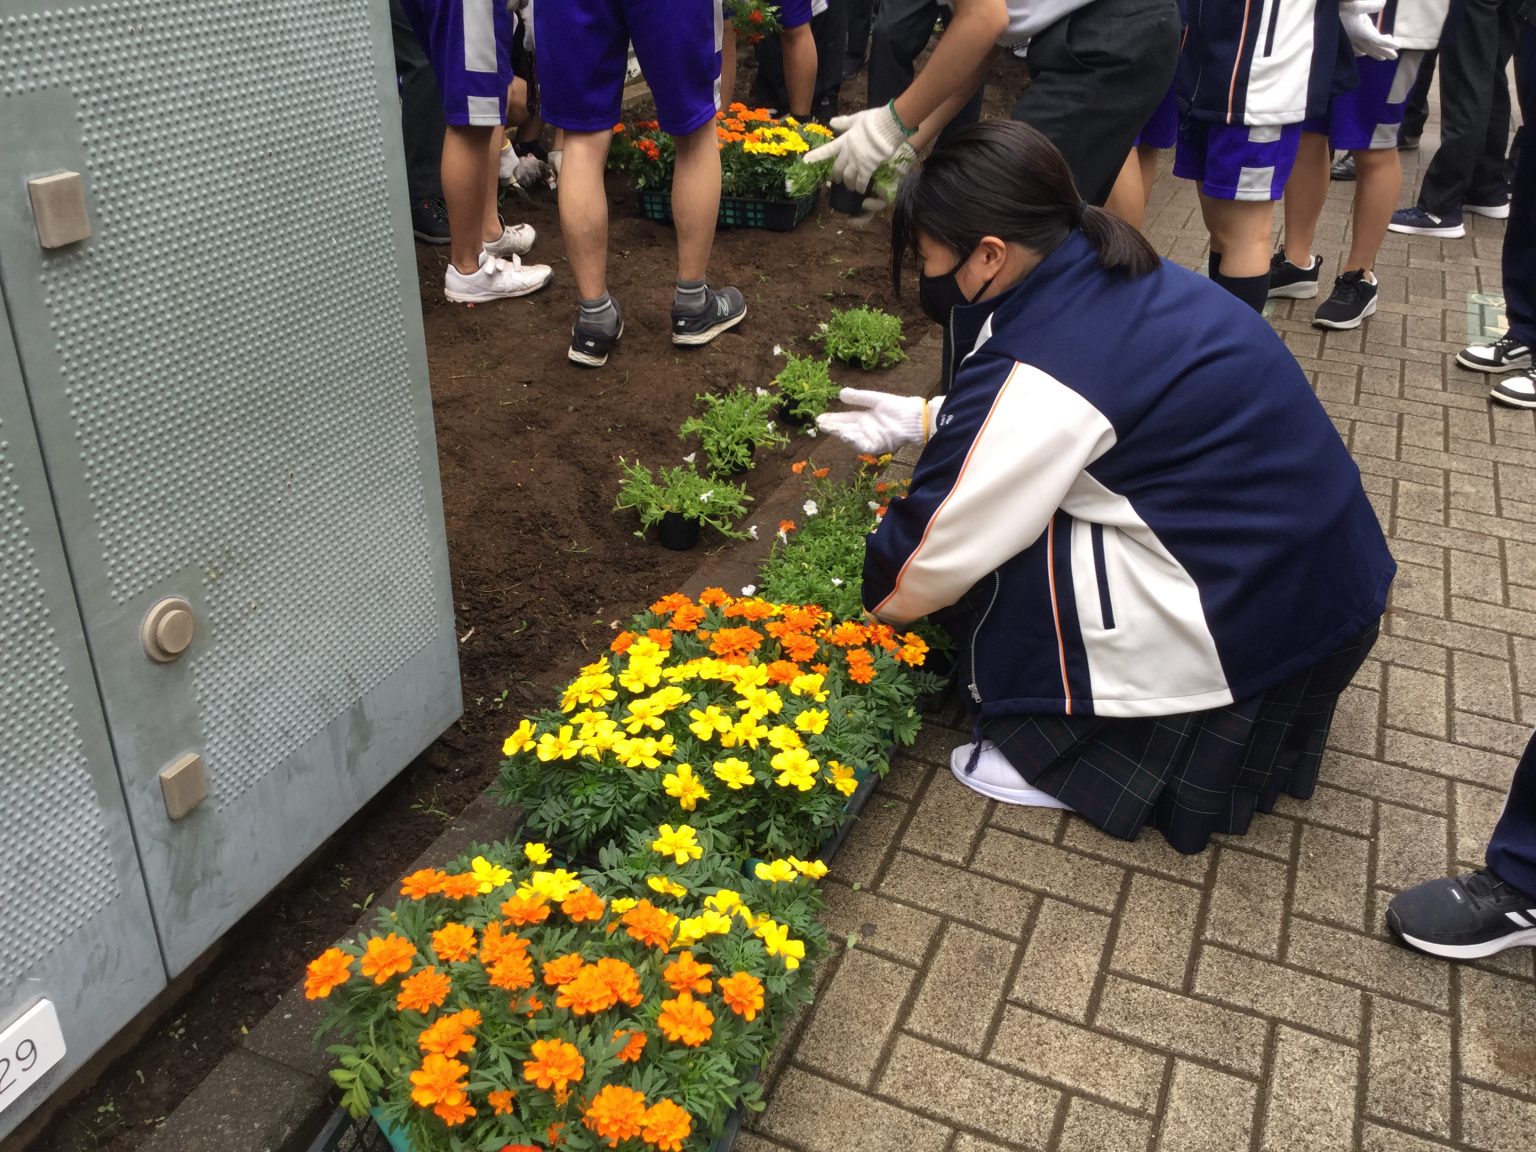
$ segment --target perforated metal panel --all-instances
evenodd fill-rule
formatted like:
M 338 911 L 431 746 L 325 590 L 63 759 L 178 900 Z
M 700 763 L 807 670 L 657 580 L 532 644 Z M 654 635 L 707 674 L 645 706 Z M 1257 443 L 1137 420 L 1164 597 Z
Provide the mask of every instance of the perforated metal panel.
M 458 715 L 457 668 L 438 482 L 385 5 L 356 0 L 106 0 L 46 10 L 19 0 L 0 0 L 0 273 L 163 948 L 172 974 L 182 969 Z M 41 251 L 28 213 L 24 180 L 63 168 L 83 173 L 94 235 L 71 248 Z M 194 605 L 199 632 L 181 660 L 157 665 L 139 647 L 138 623 L 156 599 L 182 595 Z M 210 798 L 178 823 L 166 817 L 156 773 L 185 751 L 203 754 Z
M 164 984 L 165 977 L 103 723 L 43 470 L 8 330 L 0 323 L 0 814 L 0 1032 L 41 997 L 58 1005 L 71 1059 L 15 1102 L 0 1096 L 1 1136 L 85 1054 L 108 1037 Z M 111 989 L 111 1000 L 97 1003 L 100 989 Z

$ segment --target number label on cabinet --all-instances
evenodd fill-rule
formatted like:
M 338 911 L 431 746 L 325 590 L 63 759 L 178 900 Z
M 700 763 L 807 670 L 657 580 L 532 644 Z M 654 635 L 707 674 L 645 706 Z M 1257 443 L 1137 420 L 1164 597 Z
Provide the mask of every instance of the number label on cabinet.
M 0 1035 L 0 1111 L 4 1110 L 22 1096 L 27 1089 L 63 1058 L 66 1048 L 52 1001 L 41 1000 Z

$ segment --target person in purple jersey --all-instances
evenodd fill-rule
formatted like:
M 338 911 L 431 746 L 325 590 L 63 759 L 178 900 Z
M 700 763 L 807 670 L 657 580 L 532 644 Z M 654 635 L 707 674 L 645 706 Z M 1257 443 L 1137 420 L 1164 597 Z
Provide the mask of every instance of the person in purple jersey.
M 1323 259 L 1313 254 L 1313 243 L 1330 184 L 1330 149 L 1348 152 L 1354 161 L 1355 181 L 1350 250 L 1329 298 L 1315 311 L 1314 326 L 1337 329 L 1354 329 L 1376 312 L 1378 284 L 1373 268 L 1400 193 L 1403 173 L 1397 143 L 1406 103 L 1425 51 L 1435 48 L 1450 0 L 1391 0 L 1374 23 L 1384 37 L 1392 37 L 1400 50 L 1395 60 L 1367 56 L 1357 60 L 1360 82 L 1355 89 L 1333 96 L 1326 114 L 1303 121 L 1297 160 L 1284 195 L 1284 246 L 1272 256 L 1268 297 L 1310 299 L 1317 295 Z
M 453 302 L 474 303 L 525 295 L 543 288 L 552 277 L 552 269 L 544 265 L 523 265 L 520 258 L 535 243 L 535 231 L 526 224 L 506 227 L 497 213 L 497 183 L 508 87 L 512 78 L 511 59 L 512 17 L 504 0 L 401 0 L 401 5 L 429 61 L 441 95 L 446 127 L 440 176 L 450 232 L 450 261 L 445 273 L 444 295 Z
M 621 118 L 623 89 L 630 42 L 649 84 L 660 127 L 674 138 L 676 150 L 672 204 L 678 247 L 677 275 L 671 310 L 671 340 L 677 346 L 705 345 L 746 317 L 746 305 L 738 288 L 711 289 L 706 282 L 721 194 L 721 166 L 714 124 L 719 101 L 723 18 L 720 0 L 562 0 L 535 6 L 535 40 L 544 120 L 564 132 L 558 192 L 561 224 L 581 303 L 568 352 L 570 362 L 589 367 L 603 366 L 624 330 L 623 314 L 606 287 L 608 212 L 604 173 L 613 127 Z

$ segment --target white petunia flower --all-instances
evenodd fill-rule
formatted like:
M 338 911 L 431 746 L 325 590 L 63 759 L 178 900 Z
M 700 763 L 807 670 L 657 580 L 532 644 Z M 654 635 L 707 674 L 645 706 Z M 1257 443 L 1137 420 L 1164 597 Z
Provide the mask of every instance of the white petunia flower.
M 699 495 L 700 502 L 708 502 L 713 494 L 713 490 L 709 490 Z
M 772 354 L 776 357 L 781 356 L 783 353 L 782 346 L 775 344 L 772 350 Z
M 807 499 L 802 506 L 804 514 L 808 517 L 813 517 L 819 513 L 819 507 L 816 501 Z
M 872 511 L 878 510 L 880 506 L 878 502 L 872 500 L 868 502 L 868 508 Z
M 806 435 L 813 438 L 818 435 L 818 428 L 813 424 L 806 427 Z
M 687 464 L 693 464 L 696 458 L 696 453 L 690 453 L 683 458 L 683 462 Z
M 742 595 L 747 596 L 754 596 L 757 590 L 754 584 L 749 584 L 742 587 Z
M 754 524 L 747 529 L 749 535 L 752 540 L 758 540 L 758 526 Z
M 840 587 L 844 582 L 841 578 L 831 577 L 831 582 L 834 587 Z
M 768 394 L 767 390 L 762 387 L 757 387 L 755 391 L 757 396 L 767 396 Z

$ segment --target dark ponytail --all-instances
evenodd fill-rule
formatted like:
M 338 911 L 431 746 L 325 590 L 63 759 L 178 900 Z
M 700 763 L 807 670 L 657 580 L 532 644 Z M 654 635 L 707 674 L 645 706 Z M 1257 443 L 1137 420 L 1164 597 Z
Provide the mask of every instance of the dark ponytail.
M 1160 264 L 1156 252 L 1141 234 L 1116 216 L 1082 202 L 1064 157 L 1046 137 L 1025 123 L 1007 120 L 987 120 L 965 129 L 935 149 L 921 167 L 904 178 L 895 199 L 892 224 L 892 279 L 899 294 L 902 267 L 908 255 L 918 258 L 918 237 L 923 235 L 962 255 L 972 252 L 985 235 L 1020 244 L 1044 257 L 1054 251 L 1074 228 L 1080 227 L 1105 268 L 1134 278 L 1151 272 Z

